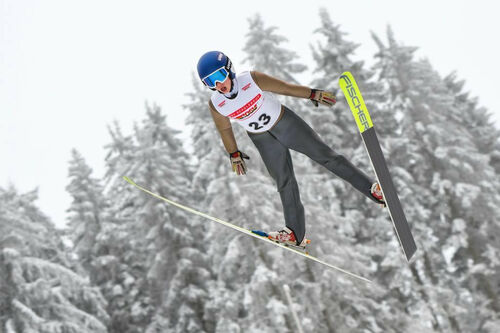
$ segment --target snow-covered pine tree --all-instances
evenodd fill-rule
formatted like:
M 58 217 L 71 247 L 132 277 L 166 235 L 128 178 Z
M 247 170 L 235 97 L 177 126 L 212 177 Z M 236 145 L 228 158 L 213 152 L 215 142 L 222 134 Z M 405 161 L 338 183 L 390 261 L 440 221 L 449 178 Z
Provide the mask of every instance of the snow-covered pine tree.
M 143 238 L 144 229 L 134 222 L 137 216 L 137 210 L 141 208 L 140 203 L 134 201 L 137 194 L 120 176 L 129 175 L 127 168 L 130 164 L 135 162 L 135 144 L 133 136 L 123 134 L 119 124 L 116 122 L 108 128 L 112 141 L 106 145 L 107 153 L 106 160 L 105 189 L 105 196 L 110 199 L 109 215 L 113 217 L 109 222 L 101 225 L 101 229 L 96 238 L 95 248 L 97 253 L 92 274 L 108 303 L 108 313 L 111 319 L 108 325 L 109 332 L 142 332 L 150 321 L 154 311 L 149 294 L 146 276 L 147 268 L 146 260 L 147 256 Z
M 318 39 L 315 45 L 311 44 L 311 48 L 314 61 L 314 65 L 311 69 L 313 74 L 314 80 L 310 83 L 314 87 L 333 92 L 337 98 L 337 103 L 332 110 L 325 110 L 309 108 L 305 111 L 306 117 L 321 136 L 326 138 L 338 147 L 344 149 L 349 148 L 353 149 L 360 146 L 360 140 L 356 127 L 352 126 L 352 119 L 349 108 L 342 103 L 342 93 L 338 85 L 338 80 L 341 74 L 345 71 L 350 71 L 357 78 L 363 81 L 369 79 L 370 75 L 363 67 L 363 62 L 354 60 L 355 51 L 359 45 L 345 39 L 346 33 L 340 30 L 340 26 L 333 23 L 327 10 L 323 8 L 319 10 L 320 26 L 314 32 Z M 365 95 L 370 94 L 370 90 L 364 93 Z
M 159 203 L 156 199 L 148 198 L 139 218 L 150 225 L 147 238 L 151 243 L 149 250 L 149 266 L 148 278 L 152 287 L 153 297 L 157 296 L 159 308 L 152 323 L 146 332 L 161 332 L 169 330 L 188 332 L 202 332 L 210 329 L 210 319 L 204 316 L 204 306 L 208 295 L 207 286 L 211 273 L 205 253 L 206 248 L 203 242 L 204 228 L 200 220 L 176 208 Z M 166 117 L 158 106 L 148 108 L 147 117 L 136 135 L 139 148 L 139 157 L 143 162 L 142 167 L 132 171 L 143 183 L 151 183 L 153 190 L 174 200 L 192 205 L 195 201 L 192 197 L 189 185 L 193 173 L 188 166 L 189 156 L 185 151 L 182 141 L 178 137 L 180 133 L 167 125 Z
M 191 127 L 191 134 L 193 154 L 196 160 L 194 163 L 197 167 L 194 168 L 191 185 L 194 200 L 201 203 L 206 197 L 206 192 L 209 185 L 212 180 L 227 174 L 230 163 L 210 113 L 208 104 L 211 95 L 211 91 L 201 83 L 197 76 L 193 75 L 192 82 L 193 86 L 192 91 L 186 94 L 191 101 L 182 107 L 190 114 L 186 119 L 186 124 Z
M 467 217 L 467 226 L 466 231 L 470 236 L 467 254 L 453 259 L 457 262 L 462 261 L 461 266 L 470 266 L 467 262 L 472 260 L 476 267 L 487 267 L 486 271 L 480 270 L 473 275 L 480 281 L 480 290 L 487 297 L 490 307 L 485 307 L 482 317 L 488 317 L 489 326 L 496 325 L 495 331 L 499 329 L 500 319 L 493 324 L 491 311 L 500 313 L 500 301 L 497 296 L 500 292 L 500 262 L 494 254 L 500 249 L 500 226 L 498 222 L 500 215 L 500 177 L 499 179 L 500 132 L 491 119 L 492 114 L 486 108 L 478 106 L 478 99 L 469 97 L 469 93 L 463 92 L 464 80 L 457 81 L 457 74 L 453 72 L 444 78 L 444 82 L 454 97 L 454 103 L 453 108 L 449 114 L 462 127 L 464 132 L 468 132 L 478 154 L 470 159 L 478 162 L 471 166 L 477 172 L 481 174 L 479 183 L 481 195 L 471 203 L 467 203 L 469 193 L 457 193 L 460 197 L 466 196 L 454 204 L 462 208 L 451 208 L 455 213 Z M 464 177 L 467 182 L 478 185 L 476 181 Z M 484 166 L 485 160 L 489 162 Z
M 66 188 L 72 198 L 72 202 L 68 210 L 69 218 L 66 233 L 73 243 L 73 251 L 78 255 L 78 261 L 84 268 L 87 274 L 94 273 L 92 268 L 96 255 L 96 238 L 102 228 L 101 226 L 108 218 L 106 215 L 108 205 L 104 195 L 104 189 L 99 180 L 92 176 L 93 170 L 86 162 L 82 155 L 74 148 L 71 153 L 72 157 L 69 168 L 69 183 Z M 94 280 L 91 275 L 91 280 Z
M 401 139 L 393 148 L 391 157 L 408 172 L 395 180 L 405 182 L 402 198 L 411 198 L 412 205 L 407 207 L 407 215 L 422 252 L 411 267 L 412 284 L 406 276 L 389 282 L 394 294 L 410 313 L 414 313 L 423 327 L 441 331 L 489 331 L 489 327 L 498 327 L 497 304 L 494 276 L 498 276 L 498 261 L 492 261 L 487 252 L 498 251 L 498 243 L 491 243 L 487 230 L 495 230 L 498 216 L 498 193 L 494 186 L 494 171 L 488 162 L 488 158 L 476 146 L 470 130 L 464 125 L 455 103 L 455 96 L 427 60 L 414 60 L 414 48 L 406 47 L 397 42 L 392 31 L 388 28 L 388 46 L 384 45 L 378 37 L 374 38 L 379 47 L 378 62 L 375 68 L 380 72 L 380 81 L 386 89 L 392 111 L 400 115 Z M 412 326 L 407 329 L 414 331 L 418 327 Z
M 109 145 L 110 151 L 108 158 L 110 186 L 109 194 L 113 197 L 120 191 L 121 200 L 115 208 L 116 214 L 120 219 L 120 224 L 102 235 L 106 243 L 116 243 L 111 255 L 119 264 L 119 270 L 113 281 L 114 285 L 109 285 L 107 295 L 113 297 L 118 292 L 120 302 L 115 302 L 115 320 L 112 332 L 159 332 L 170 331 L 199 332 L 207 330 L 204 315 L 204 300 L 207 294 L 205 284 L 210 272 L 207 266 L 203 248 L 203 230 L 198 219 L 194 219 L 186 213 L 133 189 L 124 188 L 120 176 L 127 175 L 137 182 L 168 198 L 192 206 L 190 200 L 189 181 L 192 173 L 188 165 L 189 158 L 178 136 L 180 132 L 168 127 L 165 116 L 158 106 L 146 106 L 146 118 L 141 125 L 136 125 L 134 135 L 127 137 L 120 136 L 118 131 L 114 131 L 113 138 L 123 138 Z
M 278 28 L 274 26 L 266 27 L 264 22 L 260 14 L 256 14 L 248 19 L 250 29 L 246 35 L 247 39 L 244 49 L 247 55 L 243 62 L 248 62 L 252 65 L 254 70 L 263 71 L 267 74 L 288 82 L 298 84 L 298 81 L 295 79 L 294 74 L 300 73 L 307 69 L 305 65 L 295 62 L 298 57 L 296 52 L 281 46 L 281 45 L 289 40 L 282 35 L 275 33 Z
M 65 252 L 69 250 L 63 245 L 61 234 L 34 203 L 38 196 L 36 191 L 20 194 L 13 188 L 6 189 L 0 188 L 0 331 L 9 333 L 18 332 L 46 333 L 107 332 L 106 324 L 109 319 L 106 310 L 106 302 L 97 288 L 90 285 L 88 278 L 76 274 Z
M 479 107 L 479 99 L 476 97 L 470 97 L 470 93 L 464 91 L 465 80 L 459 80 L 457 72 L 452 72 L 444 78 L 446 85 L 452 92 L 454 96 L 454 108 L 459 114 L 457 120 L 467 127 L 472 135 L 472 139 L 480 152 L 490 156 L 490 163 L 494 168 L 497 174 L 500 174 L 500 131 L 495 125 L 492 119 L 492 113 L 484 107 Z
M 457 80 L 457 73 L 453 72 L 444 78 L 446 86 L 451 90 L 454 97 L 454 107 L 450 113 L 469 133 L 478 151 L 488 159 L 488 164 L 495 170 L 485 169 L 481 166 L 480 170 L 485 174 L 485 180 L 481 182 L 481 192 L 484 199 L 479 200 L 482 204 L 475 204 L 472 211 L 467 208 L 468 214 L 480 223 L 470 226 L 471 233 L 475 234 L 479 228 L 481 236 L 473 237 L 469 247 L 468 255 L 462 257 L 463 262 L 472 259 L 480 265 L 485 264 L 488 268 L 488 274 L 476 273 L 484 292 L 487 296 L 490 308 L 485 307 L 483 317 L 488 317 L 487 312 L 492 311 L 500 314 L 500 301 L 496 295 L 500 295 L 500 262 L 495 254 L 500 246 L 493 246 L 500 244 L 500 225 L 498 221 L 500 217 L 500 209 L 491 209 L 495 206 L 499 208 L 500 182 L 500 136 L 500 132 L 491 119 L 492 113 L 485 108 L 478 106 L 478 98 L 470 97 L 470 93 L 462 91 L 466 80 Z M 498 330 L 499 320 L 493 321 L 490 318 L 485 326 L 490 330 L 495 327 L 494 331 Z M 487 244 L 483 244 L 486 238 L 488 240 Z M 484 223 L 485 218 L 489 223 Z M 487 214 L 477 215 L 484 212 Z M 484 204 L 488 206 L 485 210 Z

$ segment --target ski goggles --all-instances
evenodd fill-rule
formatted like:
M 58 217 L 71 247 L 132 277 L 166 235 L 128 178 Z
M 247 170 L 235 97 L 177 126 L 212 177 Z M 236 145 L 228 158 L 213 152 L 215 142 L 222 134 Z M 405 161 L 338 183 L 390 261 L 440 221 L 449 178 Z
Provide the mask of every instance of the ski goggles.
M 215 88 L 216 86 L 216 82 L 220 82 L 221 83 L 225 81 L 229 75 L 229 74 L 228 70 L 224 67 L 222 67 L 208 75 L 202 79 L 203 83 L 209 87 L 210 88 Z

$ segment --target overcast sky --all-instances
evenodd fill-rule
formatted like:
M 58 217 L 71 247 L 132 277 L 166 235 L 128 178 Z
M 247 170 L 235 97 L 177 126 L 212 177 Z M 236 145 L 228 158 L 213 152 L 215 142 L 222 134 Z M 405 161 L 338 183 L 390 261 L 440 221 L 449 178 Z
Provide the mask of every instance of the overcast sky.
M 376 48 L 370 36 L 371 30 L 385 39 L 386 26 L 390 23 L 399 42 L 420 48 L 417 57 L 426 57 L 442 75 L 457 69 L 460 78 L 467 79 L 466 87 L 494 115 L 496 123 L 500 124 L 500 105 L 496 80 L 500 79 L 498 36 L 500 25 L 494 1 L 313 1 L 147 1 L 0 0 L 0 186 L 15 185 L 22 193 L 39 187 L 39 205 L 59 227 L 64 225 L 70 200 L 65 190 L 71 148 L 81 151 L 98 178 L 104 173 L 104 145 L 110 141 L 106 125 L 118 119 L 126 133 L 130 132 L 133 122 L 144 118 L 144 102 L 157 103 L 166 112 L 171 126 L 182 130 L 185 126 L 181 105 L 188 102 L 185 95 L 192 87 L 191 77 L 200 55 L 209 50 L 222 50 L 230 56 L 238 71 L 249 69 L 242 62 L 249 17 L 259 12 L 267 26 L 275 26 L 290 40 L 286 46 L 296 51 L 312 70 L 310 47 L 312 33 L 319 25 L 319 7 L 327 8 L 333 21 L 341 26 L 349 39 L 360 44 L 357 55 L 369 63 Z M 309 76 L 298 77 L 307 85 Z

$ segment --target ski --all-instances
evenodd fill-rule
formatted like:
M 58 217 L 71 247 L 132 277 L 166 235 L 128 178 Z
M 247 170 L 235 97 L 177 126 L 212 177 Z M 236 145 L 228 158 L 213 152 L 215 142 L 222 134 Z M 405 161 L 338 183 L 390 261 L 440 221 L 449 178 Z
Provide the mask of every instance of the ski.
M 356 122 L 380 186 L 392 221 L 395 232 L 408 263 L 417 249 L 415 242 L 391 177 L 372 122 L 367 108 L 355 80 L 350 72 L 344 72 L 339 79 L 340 86 L 349 105 Z
M 173 201 L 157 194 L 137 184 L 128 177 L 125 176 L 122 178 L 130 184 L 142 191 L 156 198 L 164 201 L 171 205 L 196 215 L 200 216 L 218 223 L 237 231 L 273 245 L 278 246 L 291 252 L 302 256 L 330 268 L 341 272 L 356 279 L 369 283 L 373 282 L 372 281 L 343 269 L 328 263 L 324 261 L 292 247 L 288 247 L 284 245 L 268 239 L 265 233 L 257 231 L 257 233 L 247 229 L 238 226 L 234 224 L 209 215 Z

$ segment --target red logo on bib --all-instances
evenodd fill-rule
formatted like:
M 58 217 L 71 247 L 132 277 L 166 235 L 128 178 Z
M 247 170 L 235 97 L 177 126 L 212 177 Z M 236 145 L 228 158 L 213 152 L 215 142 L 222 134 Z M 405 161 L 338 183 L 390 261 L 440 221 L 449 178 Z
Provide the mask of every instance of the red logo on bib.
M 223 101 L 219 104 L 218 103 L 218 107 L 223 107 L 225 105 L 226 101 L 225 100 Z
M 251 83 L 249 83 L 243 87 L 242 90 L 245 91 L 251 86 Z
M 259 94 L 255 96 L 252 100 L 245 104 L 245 105 L 234 112 L 228 115 L 231 118 L 239 120 L 250 117 L 257 109 L 257 105 L 256 104 L 262 96 L 260 93 Z

